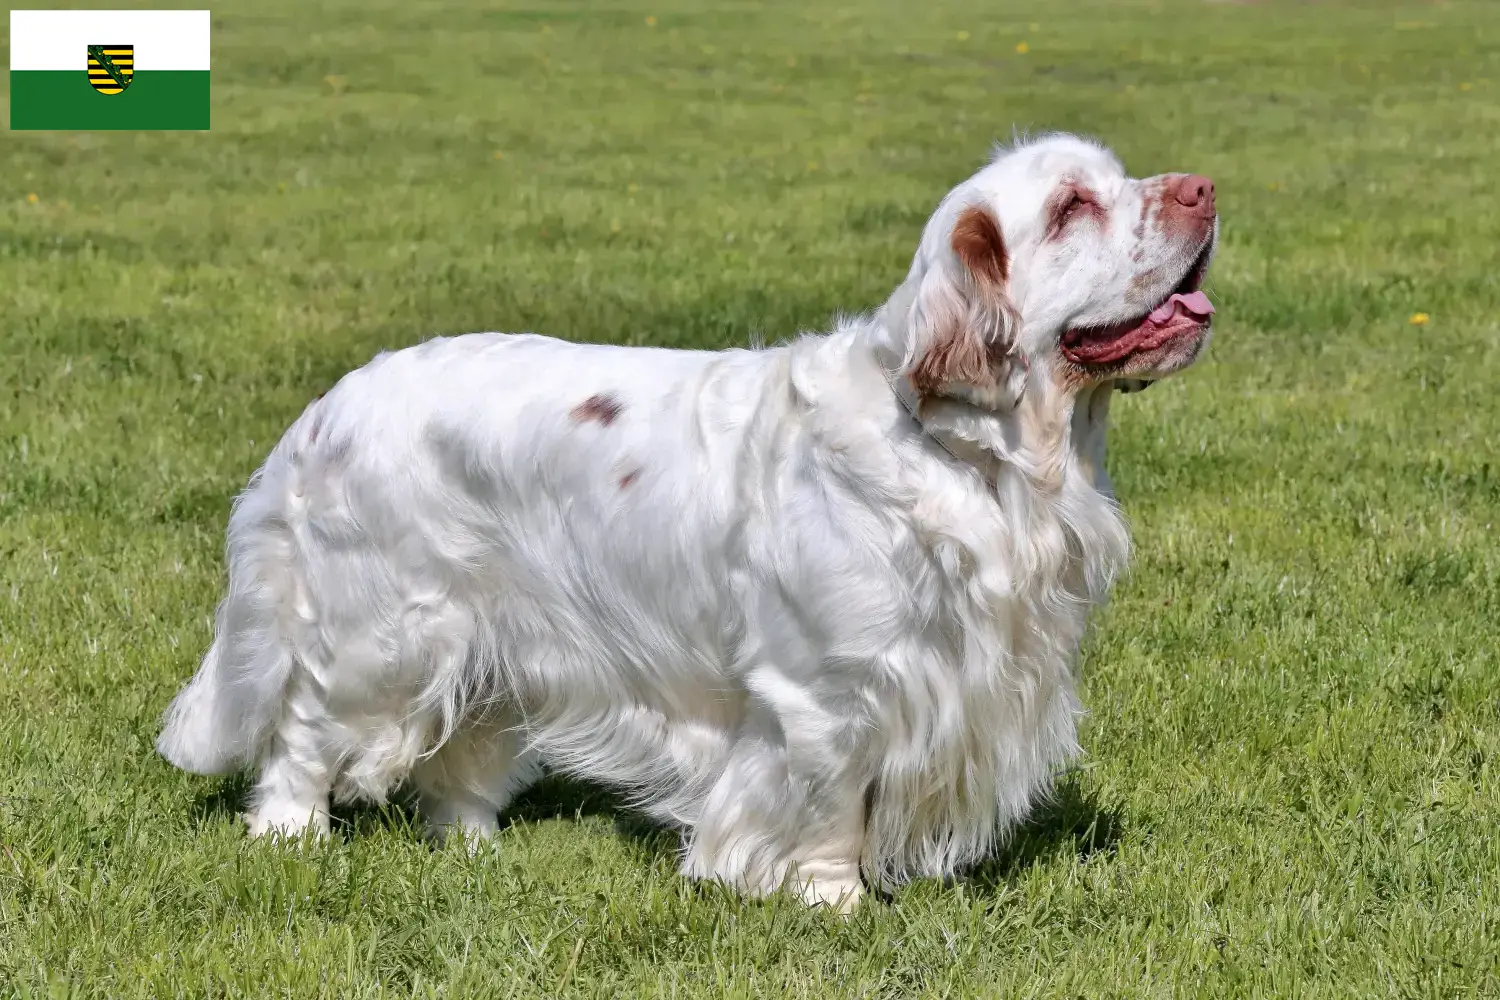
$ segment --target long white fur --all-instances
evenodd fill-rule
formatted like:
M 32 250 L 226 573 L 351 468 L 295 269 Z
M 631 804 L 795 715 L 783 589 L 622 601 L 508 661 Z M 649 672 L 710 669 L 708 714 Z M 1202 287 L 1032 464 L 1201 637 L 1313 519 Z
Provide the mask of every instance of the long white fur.
M 909 276 L 883 309 L 772 349 L 702 352 L 582 345 L 531 335 L 469 334 L 379 356 L 305 409 L 236 501 L 228 528 L 228 592 L 218 609 L 215 638 L 197 674 L 171 706 L 159 749 L 180 768 L 214 774 L 250 767 L 259 775 L 248 817 L 253 832 L 327 831 L 329 795 L 379 800 L 410 780 L 435 826 L 486 835 L 510 797 L 547 768 L 623 786 L 655 817 L 683 828 L 683 872 L 766 894 L 794 877 L 809 899 L 851 903 L 865 877 L 881 884 L 949 872 L 990 852 L 1076 751 L 1074 660 L 1087 619 L 1127 559 L 1128 536 L 1102 467 L 1110 383 L 1071 385 L 1061 377 L 1055 341 L 1067 324 L 1118 308 L 1124 281 L 1181 249 L 1155 230 L 1131 235 L 1139 187 L 1101 147 L 1055 135 L 1006 150 L 945 200 L 926 229 Z M 1011 336 L 1010 364 L 993 387 L 922 400 L 920 426 L 887 386 L 883 358 L 908 365 L 928 347 L 930 313 L 972 308 L 973 289 L 947 242 L 957 211 L 983 204 L 1000 220 L 1009 252 L 1008 318 L 985 336 Z M 1063 172 L 1110 193 L 1125 220 L 1061 248 L 1044 237 L 1040 206 Z

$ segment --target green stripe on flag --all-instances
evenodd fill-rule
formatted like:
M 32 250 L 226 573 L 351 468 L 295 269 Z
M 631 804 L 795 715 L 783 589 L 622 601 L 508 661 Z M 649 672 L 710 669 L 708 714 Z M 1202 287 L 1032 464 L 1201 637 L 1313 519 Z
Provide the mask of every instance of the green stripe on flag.
M 210 128 L 210 71 L 136 71 L 127 90 L 113 95 L 100 94 L 90 84 L 86 72 L 79 70 L 10 72 L 11 130 L 201 130 Z

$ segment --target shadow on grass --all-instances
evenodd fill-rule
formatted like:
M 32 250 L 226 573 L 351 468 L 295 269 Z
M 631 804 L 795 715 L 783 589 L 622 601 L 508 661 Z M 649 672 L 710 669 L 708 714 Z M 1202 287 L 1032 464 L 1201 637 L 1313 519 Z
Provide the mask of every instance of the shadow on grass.
M 556 819 L 579 819 L 598 816 L 611 820 L 617 834 L 633 842 L 650 860 L 676 856 L 681 838 L 677 831 L 660 825 L 629 805 L 619 793 L 604 786 L 555 775 L 545 778 L 517 799 L 501 817 L 503 827 L 523 822 L 532 823 Z
M 558 776 L 548 776 L 524 793 L 501 816 L 502 830 L 520 823 L 533 823 L 556 819 L 571 820 L 597 816 L 611 819 L 618 834 L 631 840 L 653 858 L 676 854 L 680 838 L 675 831 L 658 825 L 628 805 L 621 795 L 605 787 Z M 335 805 L 331 811 L 334 833 L 345 839 L 367 836 L 382 830 L 420 838 L 424 826 L 408 792 L 403 791 L 384 804 L 359 803 Z M 247 774 L 231 776 L 197 797 L 192 810 L 193 825 L 198 826 L 228 818 L 237 818 L 247 805 L 253 781 Z
M 1034 866 L 1069 856 L 1082 860 L 1114 850 L 1124 832 L 1123 816 L 1117 811 L 1100 805 L 1096 795 L 1082 791 L 1076 779 L 1067 779 L 1057 785 L 1052 794 L 992 857 L 972 867 L 955 880 L 981 893 L 1000 889 Z M 631 807 L 619 793 L 604 786 L 559 776 L 548 776 L 524 793 L 501 816 L 502 831 L 517 824 L 602 817 L 611 821 L 617 834 L 635 843 L 647 863 L 675 855 L 680 845 L 679 832 L 659 825 Z M 335 806 L 332 812 L 335 833 L 346 840 L 385 831 L 420 838 L 424 825 L 407 795 L 400 795 L 383 805 L 361 804 Z M 237 816 L 245 807 L 251 785 L 248 775 L 230 777 L 199 797 L 192 812 L 195 826 L 229 816 Z
M 957 881 L 979 892 L 992 892 L 1011 882 L 1029 868 L 1071 855 L 1081 860 L 1103 853 L 1113 852 L 1125 832 L 1122 813 L 1101 805 L 1094 793 L 1085 793 L 1076 779 L 1060 781 L 1051 795 L 993 856 L 966 871 Z M 680 844 L 679 832 L 658 825 L 628 805 L 618 793 L 601 786 L 553 775 L 538 784 L 515 802 L 501 820 L 507 824 L 600 817 L 612 819 L 617 834 L 635 841 L 652 858 L 675 856 Z
M 359 803 L 334 805 L 331 811 L 332 825 L 335 835 L 345 839 L 366 836 L 381 830 L 389 830 L 420 837 L 422 829 L 420 818 L 412 804 L 403 796 L 397 796 L 392 801 L 382 804 Z M 194 827 L 226 819 L 236 819 L 247 808 L 253 783 L 250 775 L 242 773 L 227 778 L 197 797 L 191 815 Z
M 1101 853 L 1112 853 L 1123 836 L 1124 820 L 1121 812 L 1101 805 L 1094 793 L 1084 793 L 1076 779 L 1065 779 L 1055 787 L 1052 794 L 992 857 L 969 869 L 958 881 L 980 892 L 991 892 L 1011 882 L 1029 868 L 1069 856 L 1084 860 Z
M 248 800 L 251 784 L 250 775 L 241 773 L 231 776 L 217 783 L 209 790 L 201 793 L 196 797 L 191 813 L 192 826 L 199 827 L 226 818 L 237 817 L 244 809 Z

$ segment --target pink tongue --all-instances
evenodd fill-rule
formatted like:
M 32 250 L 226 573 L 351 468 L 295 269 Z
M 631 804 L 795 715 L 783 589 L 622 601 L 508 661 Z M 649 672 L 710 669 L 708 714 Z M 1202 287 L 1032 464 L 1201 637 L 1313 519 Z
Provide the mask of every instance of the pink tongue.
M 1175 315 L 1177 306 L 1181 305 L 1184 311 L 1199 319 L 1212 315 L 1215 311 L 1206 294 L 1199 290 L 1185 295 L 1176 292 L 1150 313 L 1148 318 L 1153 324 L 1160 325 L 1166 323 Z

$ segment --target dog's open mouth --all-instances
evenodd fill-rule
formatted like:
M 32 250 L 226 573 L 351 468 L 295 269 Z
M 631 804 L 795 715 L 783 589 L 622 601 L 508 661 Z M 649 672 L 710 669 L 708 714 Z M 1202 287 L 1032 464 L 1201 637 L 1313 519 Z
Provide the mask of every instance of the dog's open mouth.
M 1153 309 L 1140 317 L 1106 327 L 1075 328 L 1067 331 L 1062 337 L 1061 348 L 1064 355 L 1077 364 L 1095 366 L 1115 364 L 1132 355 L 1158 348 L 1178 337 L 1189 334 L 1196 335 L 1207 326 L 1215 310 L 1208 296 L 1199 289 L 1211 258 L 1213 245 L 1211 239 L 1203 248 L 1177 287 Z

